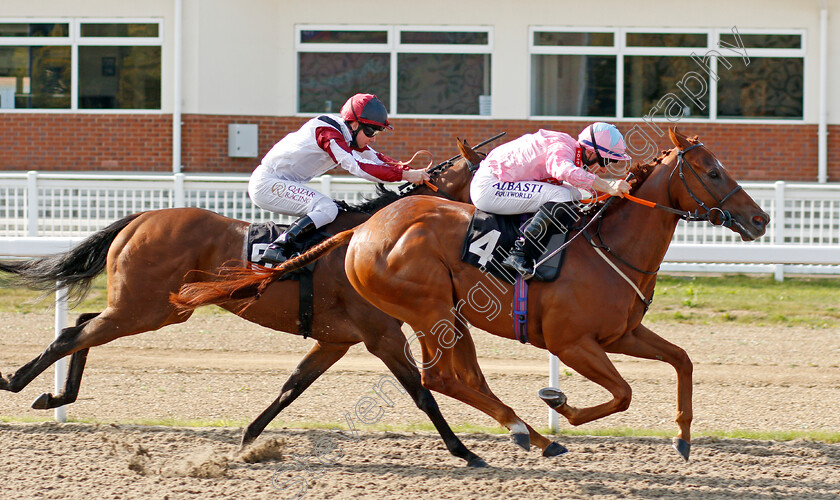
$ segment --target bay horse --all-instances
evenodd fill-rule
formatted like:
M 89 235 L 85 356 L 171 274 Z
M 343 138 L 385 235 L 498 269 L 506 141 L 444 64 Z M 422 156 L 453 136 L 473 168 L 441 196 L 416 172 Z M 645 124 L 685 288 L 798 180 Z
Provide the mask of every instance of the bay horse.
M 15 274 L 19 282 L 48 292 L 67 286 L 73 296 L 82 297 L 98 274 L 107 270 L 107 306 L 102 312 L 81 314 L 75 325 L 64 329 L 41 354 L 10 375 L 0 377 L 0 389 L 17 393 L 57 360 L 71 354 L 65 388 L 57 395 L 42 393 L 31 407 L 44 410 L 75 402 L 89 349 L 122 337 L 155 330 L 186 321 L 192 314 L 170 304 L 169 295 L 191 280 L 198 279 L 201 271 L 212 271 L 229 261 L 247 261 L 242 248 L 250 224 L 198 208 L 172 208 L 139 213 L 123 218 L 91 236 L 65 254 L 26 261 L 0 263 L 0 270 Z M 321 260 L 314 270 L 314 315 L 310 334 L 316 342 L 288 378 L 276 400 L 244 430 L 242 447 L 252 443 L 268 424 L 356 343 L 363 342 L 368 351 L 380 358 L 403 386 L 419 408 L 427 414 L 452 454 L 465 460 L 469 466 L 481 467 L 487 464 L 463 445 L 444 419 L 432 394 L 422 386 L 418 368 L 402 355 L 405 337 L 401 330 L 401 322 L 372 307 L 351 287 L 344 272 L 344 251 Z M 379 197 L 340 213 L 335 222 L 323 228 L 334 234 L 368 220 L 370 214 L 405 194 L 433 194 L 464 202 L 469 202 L 470 164 L 457 156 L 429 170 L 434 184 L 410 188 L 400 195 L 380 189 Z M 277 282 L 267 289 L 261 302 L 244 310 L 234 304 L 222 306 L 245 319 L 274 330 L 298 334 L 299 282 L 290 280 Z
M 614 197 L 599 210 L 594 231 L 585 227 L 569 245 L 557 281 L 531 283 L 527 314 L 530 343 L 559 357 L 564 364 L 607 390 L 613 398 L 594 407 L 572 407 L 559 389 L 542 389 L 540 397 L 575 427 L 629 408 L 632 390 L 607 356 L 607 352 L 663 361 L 675 367 L 677 378 L 676 422 L 680 430 L 672 445 L 686 461 L 689 457 L 692 414 L 692 364 L 686 352 L 641 324 L 653 294 L 657 273 L 680 217 L 726 225 L 747 241 L 763 236 L 770 218 L 733 179 L 715 155 L 696 138 L 690 139 L 675 130 L 668 130 L 674 146 L 647 165 L 633 165 L 633 197 L 643 205 Z M 364 224 L 339 234 L 276 269 L 228 270 L 226 285 L 190 283 L 173 299 L 191 304 L 224 302 L 229 297 L 255 296 L 285 273 L 315 261 L 349 242 L 344 265 L 351 284 L 363 297 L 390 316 L 410 324 L 422 347 L 422 385 L 470 404 L 508 427 L 515 442 L 527 441 L 526 424 L 485 392 L 481 378 L 466 322 L 499 337 L 514 338 L 513 286 L 461 261 L 461 251 L 474 206 L 424 196 L 406 198 L 378 212 Z

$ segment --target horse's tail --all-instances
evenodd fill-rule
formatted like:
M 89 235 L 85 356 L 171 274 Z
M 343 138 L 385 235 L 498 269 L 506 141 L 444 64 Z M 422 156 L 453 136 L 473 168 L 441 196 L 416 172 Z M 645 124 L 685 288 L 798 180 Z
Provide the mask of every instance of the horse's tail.
M 80 301 L 88 292 L 94 278 L 102 272 L 106 266 L 108 250 L 116 237 L 126 226 L 142 213 L 135 213 L 117 221 L 87 238 L 66 253 L 24 261 L 14 261 L 0 262 L 0 270 L 14 274 L 13 283 L 48 292 L 55 291 L 60 288 L 68 287 L 68 297 L 71 302 Z
M 291 272 L 302 268 L 349 241 L 355 232 L 355 228 L 339 233 L 316 245 L 306 252 L 273 268 L 257 265 L 253 267 L 241 267 L 225 266 L 220 268 L 218 273 L 207 273 L 212 281 L 197 281 L 182 285 L 178 293 L 170 293 L 170 302 L 182 311 L 188 311 L 204 305 L 217 304 L 215 305 L 246 299 L 243 308 L 258 298 L 268 285 Z

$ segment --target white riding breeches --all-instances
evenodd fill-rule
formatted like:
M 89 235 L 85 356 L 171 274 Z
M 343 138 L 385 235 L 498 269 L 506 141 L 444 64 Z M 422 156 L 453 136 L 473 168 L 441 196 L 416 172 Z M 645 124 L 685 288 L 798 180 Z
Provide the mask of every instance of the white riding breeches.
M 297 216 L 309 215 L 316 227 L 321 227 L 336 219 L 338 212 L 338 207 L 331 198 L 300 183 L 286 180 L 270 173 L 259 165 L 252 175 L 249 182 L 248 192 L 252 202 L 262 209 L 278 213 Z
M 490 168 L 479 168 L 471 182 L 470 191 L 471 200 L 476 207 L 486 212 L 505 215 L 537 212 L 542 205 L 549 202 L 567 202 L 580 199 L 581 195 L 579 190 L 560 185 L 537 181 L 525 181 L 507 182 L 499 180 L 494 174 Z

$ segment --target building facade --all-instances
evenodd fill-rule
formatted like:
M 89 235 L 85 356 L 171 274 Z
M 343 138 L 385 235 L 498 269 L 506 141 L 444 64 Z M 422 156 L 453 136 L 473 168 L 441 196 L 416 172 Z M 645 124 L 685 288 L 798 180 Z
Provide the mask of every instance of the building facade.
M 644 161 L 668 146 L 667 127 L 676 126 L 689 135 L 698 135 L 741 180 L 840 181 L 840 98 L 831 85 L 839 80 L 840 0 L 789 2 L 782 0 L 710 1 L 677 9 L 672 2 L 635 3 L 606 0 L 597 6 L 565 1 L 531 0 L 525 2 L 465 1 L 388 2 L 323 0 L 316 5 L 301 0 L 155 0 L 119 2 L 84 0 L 71 2 L 4 0 L 0 16 L 0 170 L 119 171 L 209 173 L 248 173 L 275 142 L 315 115 L 337 111 L 348 96 L 361 91 L 376 93 L 389 109 L 396 130 L 378 136 L 377 150 L 405 159 L 418 149 L 429 149 L 441 160 L 456 154 L 455 137 L 475 143 L 505 130 L 507 140 L 543 127 L 575 133 L 592 121 L 615 122 L 626 135 L 633 160 Z

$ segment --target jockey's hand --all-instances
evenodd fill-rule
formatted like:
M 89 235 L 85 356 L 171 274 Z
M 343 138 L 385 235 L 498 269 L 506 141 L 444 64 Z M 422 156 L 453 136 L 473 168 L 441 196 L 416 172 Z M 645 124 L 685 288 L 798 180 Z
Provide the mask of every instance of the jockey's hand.
M 599 191 L 604 192 L 612 196 L 622 196 L 622 197 L 630 191 L 631 187 L 629 183 L 622 179 L 616 179 L 607 181 L 599 179 L 592 185 Z
M 430 180 L 430 176 L 425 170 L 419 169 L 413 170 L 404 170 L 402 174 L 402 180 L 410 182 L 414 184 L 421 184 L 425 182 Z

